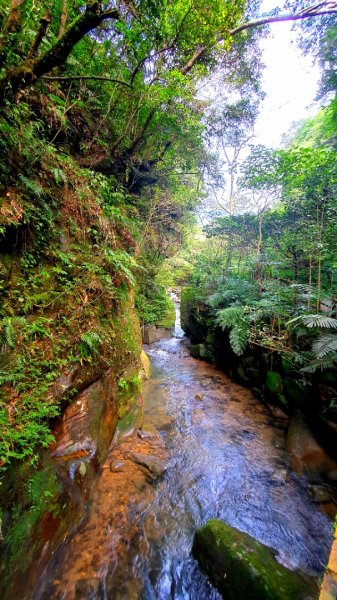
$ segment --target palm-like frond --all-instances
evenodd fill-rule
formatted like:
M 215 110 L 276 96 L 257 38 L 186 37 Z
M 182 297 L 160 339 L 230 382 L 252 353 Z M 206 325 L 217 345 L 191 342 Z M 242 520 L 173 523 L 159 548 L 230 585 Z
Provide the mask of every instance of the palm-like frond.
M 322 371 L 328 369 L 335 368 L 337 363 L 337 355 L 330 354 L 320 359 L 311 361 L 307 366 L 302 368 L 301 371 L 306 373 L 310 373 L 310 374 L 314 373 L 318 370 Z
M 314 314 L 310 315 L 301 315 L 287 322 L 287 326 L 296 322 L 305 324 L 309 328 L 323 328 L 330 329 L 334 328 L 337 329 L 337 319 L 321 314 Z
M 324 334 L 317 340 L 313 344 L 312 349 L 318 359 L 321 359 L 329 354 L 337 351 L 337 334 Z

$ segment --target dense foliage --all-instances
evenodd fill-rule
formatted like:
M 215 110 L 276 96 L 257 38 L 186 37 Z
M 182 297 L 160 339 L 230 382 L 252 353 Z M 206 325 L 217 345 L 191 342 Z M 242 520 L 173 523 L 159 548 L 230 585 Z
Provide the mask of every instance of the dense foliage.
M 106 320 L 117 321 L 138 289 L 137 305 L 143 321 L 156 322 L 166 316 L 169 306 L 155 275 L 163 261 L 179 251 L 185 232 L 193 224 L 192 212 L 210 187 L 219 185 L 219 144 L 240 147 L 245 139 L 245 129 L 254 123 L 259 95 L 260 56 L 257 45 L 261 25 L 278 20 L 312 20 L 311 16 L 326 15 L 325 40 L 333 35 L 334 2 L 325 2 L 307 8 L 294 4 L 289 13 L 258 17 L 259 2 L 202 0 L 196 2 L 64 0 L 34 2 L 30 0 L 0 0 L 0 148 L 1 206 L 0 210 L 1 292 L 1 464 L 28 457 L 34 460 L 38 447 L 50 443 L 49 424 L 67 398 L 54 396 L 55 382 L 63 371 L 70 372 L 78 365 L 96 377 L 98 370 L 117 364 L 113 332 L 107 330 Z M 272 335 L 293 312 L 288 310 L 289 298 L 298 297 L 297 289 L 286 290 L 283 280 L 308 286 L 308 310 L 320 308 L 323 296 L 334 296 L 332 222 L 334 215 L 334 149 L 327 147 L 295 148 L 263 161 L 262 180 L 248 167 L 252 190 L 282 189 L 283 203 L 275 212 L 262 209 L 249 216 L 241 215 L 218 220 L 212 227 L 221 243 L 231 237 L 214 270 L 209 266 L 202 275 L 217 279 L 221 266 L 221 284 L 205 284 L 211 294 L 228 293 L 228 273 L 246 279 L 252 304 L 279 293 L 280 301 L 262 309 Z M 216 77 L 217 85 L 228 90 L 214 106 L 200 93 L 208 76 Z M 237 350 L 241 349 L 249 328 L 241 326 Z M 328 47 L 321 43 L 321 56 L 332 67 Z M 219 312 L 223 325 L 233 323 L 233 316 Z M 233 300 L 220 300 L 216 306 L 223 311 Z M 243 313 L 240 322 L 261 322 Z M 236 155 L 228 170 L 237 176 Z M 305 245 L 298 236 L 305 226 Z M 81 374 L 80 385 L 91 378 Z M 231 198 L 230 216 L 236 212 Z M 132 336 L 126 327 L 132 353 Z M 241 305 L 249 305 L 248 299 L 241 298 Z

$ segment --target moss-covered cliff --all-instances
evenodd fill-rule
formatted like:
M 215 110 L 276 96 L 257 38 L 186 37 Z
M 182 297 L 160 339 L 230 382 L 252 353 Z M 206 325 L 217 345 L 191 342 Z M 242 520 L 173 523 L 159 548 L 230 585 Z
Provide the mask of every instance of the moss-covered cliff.
M 15 187 L 4 187 L 1 193 L 0 288 L 1 334 L 0 458 L 2 475 L 0 493 L 2 556 L 1 580 L 8 597 L 23 597 L 23 591 L 34 585 L 35 575 L 42 569 L 65 536 L 70 534 L 83 518 L 87 499 L 97 471 L 118 428 L 135 425 L 141 413 L 140 378 L 141 339 L 139 321 L 134 308 L 134 290 L 137 246 L 132 207 L 128 207 L 122 192 L 116 192 L 116 181 L 80 168 L 70 156 L 57 154 L 48 145 L 32 180 L 22 176 Z M 33 560 L 36 567 L 30 570 L 29 582 L 24 575 Z

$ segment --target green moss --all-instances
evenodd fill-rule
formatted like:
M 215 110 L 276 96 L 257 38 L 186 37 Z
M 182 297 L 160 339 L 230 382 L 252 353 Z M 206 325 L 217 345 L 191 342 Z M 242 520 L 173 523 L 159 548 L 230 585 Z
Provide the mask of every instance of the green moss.
M 268 391 L 275 394 L 279 394 L 283 391 L 282 378 L 281 376 L 278 372 L 274 371 L 269 371 L 267 372 L 266 383 L 266 387 Z
M 211 520 L 202 528 L 197 531 L 195 535 L 192 551 L 203 569 L 208 575 L 213 583 L 227 600 L 236 600 L 241 597 L 247 600 L 306 600 L 317 597 L 317 589 L 314 582 L 296 572 L 292 572 L 286 569 L 277 562 L 270 549 L 256 541 L 248 535 L 233 528 L 218 520 Z
M 22 570 L 28 565 L 40 541 L 36 531 L 36 527 L 43 514 L 49 512 L 55 517 L 60 510 L 59 499 L 61 492 L 61 488 L 52 464 L 48 464 L 39 471 L 31 471 L 26 465 L 16 468 L 16 481 L 13 480 L 11 493 L 15 493 L 18 500 L 9 513 L 9 524 L 6 529 L 4 539 L 6 550 L 6 563 L 15 567 L 19 561 Z M 7 499 L 2 495 L 2 503 Z
M 309 389 L 302 384 L 291 377 L 286 377 L 284 380 L 284 391 L 286 396 L 292 404 L 299 408 L 303 408 L 307 407 L 308 403 Z
M 139 374 L 139 370 L 129 369 L 127 373 L 125 373 L 123 377 L 119 379 L 117 387 L 118 391 L 118 414 L 117 433 L 123 433 L 133 430 L 140 421 L 142 414 L 143 406 L 141 400 L 141 388 L 142 382 Z

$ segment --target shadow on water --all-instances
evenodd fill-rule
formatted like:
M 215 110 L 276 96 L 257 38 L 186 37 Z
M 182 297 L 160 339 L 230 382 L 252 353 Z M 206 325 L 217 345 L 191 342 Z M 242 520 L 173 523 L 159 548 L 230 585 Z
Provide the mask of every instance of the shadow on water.
M 285 445 L 285 427 L 270 425 L 270 415 L 248 390 L 234 383 L 224 374 L 208 364 L 189 357 L 184 338 L 179 337 L 157 343 L 147 349 L 153 368 L 152 378 L 144 386 L 145 412 L 144 420 L 147 427 L 157 427 L 158 434 L 143 440 L 136 433 L 112 448 L 97 483 L 87 521 L 57 557 L 46 590 L 34 597 L 63 599 L 84 598 L 105 598 L 111 600 L 216 600 L 220 597 L 189 554 L 195 529 L 211 518 L 219 518 L 273 548 L 279 561 L 286 566 L 314 576 L 320 575 L 326 564 L 331 536 L 331 522 L 318 509 L 309 497 L 306 479 L 291 472 Z M 134 451 L 156 456 L 165 462 L 167 470 L 164 477 L 157 483 L 151 482 L 143 469 L 129 458 Z

